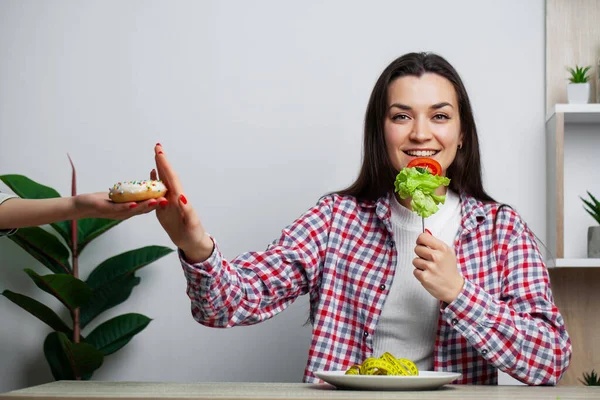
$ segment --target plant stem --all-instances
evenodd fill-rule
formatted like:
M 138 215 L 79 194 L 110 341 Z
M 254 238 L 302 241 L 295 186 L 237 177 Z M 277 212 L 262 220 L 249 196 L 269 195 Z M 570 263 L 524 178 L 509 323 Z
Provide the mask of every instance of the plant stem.
M 76 232 L 72 236 L 72 257 L 73 275 L 75 278 L 79 278 L 78 264 L 77 245 L 77 220 L 72 220 L 72 232 Z M 74 309 L 72 314 L 73 320 L 73 343 L 80 343 L 80 307 Z
M 78 237 L 77 220 L 73 219 L 71 222 L 71 252 L 73 272 L 73 276 L 78 279 L 79 278 L 78 261 Z M 73 343 L 80 343 L 80 307 L 74 309 L 72 314 L 73 324 Z M 74 165 L 69 155 L 68 155 L 72 168 L 72 196 L 77 196 L 76 181 L 76 173 Z M 81 380 L 76 368 L 74 368 L 75 380 Z

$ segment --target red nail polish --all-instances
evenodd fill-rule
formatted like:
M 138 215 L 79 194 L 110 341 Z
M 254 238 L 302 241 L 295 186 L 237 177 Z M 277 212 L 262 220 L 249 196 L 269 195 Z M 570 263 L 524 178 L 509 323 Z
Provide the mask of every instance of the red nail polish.
M 162 146 L 161 143 L 157 143 L 156 146 Z
M 131 208 L 129 209 L 133 208 L 137 207 L 137 203 L 134 203 L 130 204 L 129 208 Z
M 149 201 L 149 206 L 153 206 L 157 204 L 157 201 L 151 201 L 150 203 Z
M 425 233 L 426 232 L 433 236 L 431 232 L 427 229 L 425 229 Z
M 187 204 L 187 200 L 185 196 L 182 194 L 181 193 L 180 198 L 181 201 L 184 205 Z
M 167 200 L 163 200 L 158 204 L 163 207 L 167 205 L 168 203 L 168 201 Z
M 164 152 L 160 151 L 156 154 L 164 154 L 162 153 Z

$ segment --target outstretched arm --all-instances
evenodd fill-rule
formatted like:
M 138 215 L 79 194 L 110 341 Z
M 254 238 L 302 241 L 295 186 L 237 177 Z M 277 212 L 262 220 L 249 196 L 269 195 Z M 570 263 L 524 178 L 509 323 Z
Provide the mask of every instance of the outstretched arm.
M 42 225 L 61 221 L 86 218 L 104 218 L 118 220 L 123 220 L 133 216 L 149 212 L 157 208 L 158 200 L 148 200 L 143 202 L 115 203 L 109 200 L 107 193 L 101 192 L 97 193 L 83 194 L 72 197 L 64 197 L 44 199 L 32 199 L 10 198 L 0 204 L 0 230 Z

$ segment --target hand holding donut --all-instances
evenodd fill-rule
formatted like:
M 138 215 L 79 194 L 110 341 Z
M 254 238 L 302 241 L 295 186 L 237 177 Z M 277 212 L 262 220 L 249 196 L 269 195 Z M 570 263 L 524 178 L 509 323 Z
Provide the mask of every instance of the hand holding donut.
M 155 212 L 161 225 L 175 245 L 182 250 L 188 262 L 193 263 L 201 262 L 207 259 L 212 253 L 214 246 L 212 239 L 207 235 L 196 212 L 188 202 L 183 192 L 182 186 L 177 175 L 171 166 L 160 144 L 156 144 L 155 151 L 156 170 L 151 171 L 151 179 L 156 181 L 157 175 L 167 188 L 166 199 L 160 203 L 160 207 Z
M 74 206 L 77 211 L 80 218 L 102 218 L 118 220 L 124 220 L 134 216 L 147 213 L 155 210 L 158 206 L 160 199 L 152 198 L 139 201 L 131 200 L 119 202 L 114 201 L 110 201 L 110 196 L 107 196 L 106 192 L 92 193 L 80 194 L 72 197 Z

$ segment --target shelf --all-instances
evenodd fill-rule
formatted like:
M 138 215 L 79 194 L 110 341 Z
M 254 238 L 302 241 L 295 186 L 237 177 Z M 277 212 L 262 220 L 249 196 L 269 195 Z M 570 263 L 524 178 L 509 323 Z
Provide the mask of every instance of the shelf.
M 586 153 L 584 158 L 597 151 L 600 134 L 600 103 L 591 104 L 556 104 L 546 122 L 546 198 L 547 244 L 551 253 L 556 255 L 556 267 L 600 267 L 600 259 L 574 258 L 583 257 L 585 253 L 580 250 L 573 252 L 572 243 L 565 245 L 565 228 L 572 224 L 573 206 L 571 193 L 584 193 L 579 181 L 573 177 L 573 151 Z M 585 187 L 593 192 L 598 188 L 598 180 L 593 178 L 596 172 L 589 172 L 587 177 L 591 178 Z M 568 153 L 565 158 L 565 138 L 569 138 Z M 581 215 L 582 214 L 581 203 L 576 203 Z M 569 214 L 566 219 L 566 209 L 570 210 Z M 588 228 L 584 226 L 582 230 Z
M 578 258 L 568 259 L 562 258 L 557 260 L 556 258 L 554 268 L 580 268 L 578 267 L 595 268 L 593 267 L 600 268 L 600 258 Z
M 564 114 L 564 123 L 600 123 L 600 103 L 592 103 L 590 104 L 555 104 L 552 114 L 546 117 L 546 122 L 550 121 L 556 114 Z

